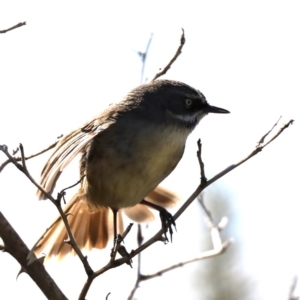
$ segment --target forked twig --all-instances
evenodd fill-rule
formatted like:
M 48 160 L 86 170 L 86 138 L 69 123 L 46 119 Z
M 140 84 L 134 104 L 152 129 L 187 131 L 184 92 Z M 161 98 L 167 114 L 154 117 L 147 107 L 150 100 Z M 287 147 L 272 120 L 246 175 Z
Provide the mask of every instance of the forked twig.
M 281 115 L 277 121 L 269 131 L 264 135 L 263 136 L 259 141 L 258 144 L 259 145 L 263 143 L 264 143 L 265 138 L 272 132 L 277 125 L 280 120 L 282 116 Z
M 30 159 L 38 156 L 42 154 L 55 147 L 58 142 L 57 140 L 56 142 L 52 144 L 46 148 L 34 154 L 30 155 L 26 157 L 25 156 L 25 160 L 29 160 Z M 12 160 L 11 159 L 7 159 L 5 162 L 0 165 L 0 172 L 3 171 L 3 170 L 8 164 L 12 162 Z M 16 161 L 18 162 L 22 160 L 22 158 L 20 157 L 14 157 L 14 161 Z

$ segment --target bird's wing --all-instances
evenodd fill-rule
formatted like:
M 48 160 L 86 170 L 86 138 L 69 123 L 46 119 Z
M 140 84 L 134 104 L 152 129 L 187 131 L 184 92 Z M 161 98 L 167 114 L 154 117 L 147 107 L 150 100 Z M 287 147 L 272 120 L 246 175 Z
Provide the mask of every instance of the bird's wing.
M 112 119 L 106 119 L 104 123 L 103 118 L 96 118 L 86 124 L 82 127 L 72 132 L 61 139 L 57 144 L 55 148 L 53 153 L 45 165 L 41 175 L 41 184 L 47 192 L 52 192 L 55 186 L 57 180 L 64 169 L 75 157 L 79 153 L 87 146 L 92 139 L 102 131 L 109 127 L 115 121 Z M 40 190 L 36 193 L 39 199 L 45 199 L 45 196 Z

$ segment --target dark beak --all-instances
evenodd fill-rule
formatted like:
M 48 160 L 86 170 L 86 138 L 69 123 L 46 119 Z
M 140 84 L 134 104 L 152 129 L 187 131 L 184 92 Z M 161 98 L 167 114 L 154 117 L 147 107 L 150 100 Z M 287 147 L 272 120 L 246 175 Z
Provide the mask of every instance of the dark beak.
M 206 112 L 211 113 L 231 113 L 228 110 L 213 106 L 209 105 L 208 103 L 205 109 Z

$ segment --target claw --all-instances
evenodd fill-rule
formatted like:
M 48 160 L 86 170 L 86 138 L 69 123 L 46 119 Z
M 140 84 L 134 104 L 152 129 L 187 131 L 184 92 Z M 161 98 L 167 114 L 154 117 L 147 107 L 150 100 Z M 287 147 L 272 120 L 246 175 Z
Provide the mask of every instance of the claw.
M 166 209 L 162 208 L 161 207 L 160 213 L 160 217 L 162 225 L 162 228 L 164 232 L 165 240 L 168 242 L 167 232 L 169 231 L 171 241 L 172 243 L 172 239 L 173 231 L 172 227 L 173 225 L 176 231 L 176 225 L 173 217 Z

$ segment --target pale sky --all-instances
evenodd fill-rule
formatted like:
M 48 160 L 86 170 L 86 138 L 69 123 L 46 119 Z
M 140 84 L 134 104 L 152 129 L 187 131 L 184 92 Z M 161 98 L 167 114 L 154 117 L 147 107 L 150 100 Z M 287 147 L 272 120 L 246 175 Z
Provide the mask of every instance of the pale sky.
M 145 70 L 145 78 L 151 79 L 170 59 L 176 51 L 183 27 L 186 34 L 186 44 L 181 55 L 164 78 L 182 81 L 202 91 L 210 104 L 231 110 L 231 115 L 208 115 L 189 138 L 185 157 L 164 185 L 185 197 L 192 193 L 198 184 L 199 172 L 195 153 L 197 139 L 201 137 L 203 145 L 203 157 L 208 178 L 248 155 L 254 148 L 257 142 L 282 115 L 278 128 L 291 119 L 295 119 L 295 124 L 256 157 L 220 180 L 206 193 L 218 203 L 217 197 L 224 198 L 226 211 L 215 212 L 216 219 L 229 213 L 230 235 L 235 241 L 228 250 L 240 249 L 230 267 L 250 290 L 242 299 L 286 299 L 293 276 L 300 274 L 299 195 L 298 188 L 300 144 L 299 140 L 300 60 L 300 10 L 298 1 L 115 1 L 108 2 L 92 1 L 0 1 L 0 31 L 26 20 L 27 25 L 0 36 L 0 144 L 6 144 L 12 151 L 22 142 L 28 155 L 50 145 L 61 133 L 67 133 L 97 114 L 109 104 L 121 100 L 126 93 L 140 82 L 141 63 L 135 51 L 144 51 L 151 33 L 153 37 Z M 51 203 L 39 202 L 35 197 L 35 189 L 25 176 L 9 165 L 0 176 L 1 196 L 0 209 L 30 248 L 57 214 Z M 149 273 L 191 257 L 204 250 L 199 244 L 209 232 L 204 227 L 205 222 L 198 206 L 194 204 L 178 222 L 173 244 L 155 246 L 144 253 L 144 271 Z M 226 276 L 203 278 L 196 272 L 205 264 L 200 262 L 154 280 L 143 283 L 137 294 L 138 299 L 214 299 L 209 292 L 200 291 L 194 287 L 205 285 L 212 289 L 214 284 L 237 284 L 226 280 Z M 6 253 L 0 255 L 0 270 L 1 294 L 7 299 L 44 299 L 28 275 L 22 274 L 16 281 L 19 265 Z M 103 299 L 111 291 L 110 299 L 126 299 L 135 279 L 135 270 L 123 266 L 105 274 L 94 282 L 87 299 Z M 52 262 L 47 268 L 69 299 L 76 299 L 85 279 L 85 275 L 77 257 L 60 263 Z M 69 169 L 58 184 L 58 190 L 78 180 L 76 162 Z M 49 153 L 27 163 L 37 180 Z M 98 268 L 107 260 L 108 253 L 96 251 L 88 255 Z M 149 229 L 158 228 L 159 220 Z M 235 215 L 235 221 L 230 223 L 230 215 Z M 135 248 L 128 240 L 127 248 Z M 6 158 L 0 153 L 0 163 Z

